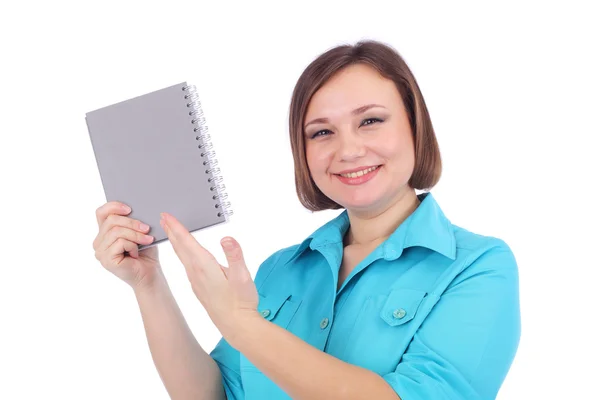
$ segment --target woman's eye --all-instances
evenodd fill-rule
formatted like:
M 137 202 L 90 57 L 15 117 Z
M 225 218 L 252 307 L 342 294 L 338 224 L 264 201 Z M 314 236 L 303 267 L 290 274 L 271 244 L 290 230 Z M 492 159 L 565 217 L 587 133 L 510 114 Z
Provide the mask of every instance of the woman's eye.
M 361 126 L 370 125 L 377 122 L 383 122 L 383 120 L 379 118 L 368 118 L 364 120 L 363 120 L 361 124 Z
M 363 120 L 360 125 L 361 126 L 371 125 L 375 123 L 379 123 L 384 122 L 384 120 L 380 118 L 372 117 L 374 118 L 368 118 Z M 318 131 L 311 135 L 310 138 L 313 139 L 323 136 L 327 136 L 333 132 L 327 129 L 323 129 L 323 130 Z
M 328 130 L 321 130 L 319 131 L 318 131 L 311 136 L 311 139 L 313 139 L 320 136 L 325 136 L 325 135 L 330 133 L 330 131 Z

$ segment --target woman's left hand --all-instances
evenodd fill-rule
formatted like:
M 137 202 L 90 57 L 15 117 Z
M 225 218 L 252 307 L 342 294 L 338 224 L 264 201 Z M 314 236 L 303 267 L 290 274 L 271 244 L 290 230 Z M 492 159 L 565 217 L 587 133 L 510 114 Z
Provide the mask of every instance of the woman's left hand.
M 231 237 L 222 238 L 221 243 L 230 268 L 222 267 L 212 254 L 200 245 L 187 229 L 173 216 L 167 213 L 161 213 L 161 226 L 165 231 L 176 254 L 183 264 L 194 293 L 206 310 L 210 318 L 226 340 L 230 343 L 235 342 L 236 334 L 241 334 L 244 327 L 251 326 L 246 322 L 261 315 L 257 312 L 258 302 L 258 292 L 248 269 L 245 263 L 240 245 Z

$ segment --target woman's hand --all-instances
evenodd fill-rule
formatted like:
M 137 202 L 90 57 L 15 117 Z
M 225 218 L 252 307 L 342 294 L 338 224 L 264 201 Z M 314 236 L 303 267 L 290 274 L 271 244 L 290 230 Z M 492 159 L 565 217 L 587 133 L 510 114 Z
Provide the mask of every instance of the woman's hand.
M 93 243 L 96 257 L 106 269 L 127 283 L 134 289 L 150 286 L 154 283 L 160 269 L 157 246 L 153 246 L 138 252 L 138 244 L 151 244 L 155 238 L 145 234 L 149 228 L 142 228 L 139 221 L 125 216 L 132 211 L 120 202 L 109 202 L 97 209 L 96 214 L 99 231 Z M 124 255 L 126 250 L 130 255 Z
M 226 340 L 230 343 L 235 343 L 235 334 L 240 334 L 243 328 L 250 319 L 260 317 L 257 311 L 258 303 L 258 293 L 251 276 L 245 264 L 241 248 L 233 238 L 226 237 L 221 240 L 221 244 L 225 253 L 229 268 L 222 267 L 211 253 L 201 246 L 186 228 L 172 215 L 165 213 L 161 213 L 161 225 L 167 234 L 175 252 L 185 267 L 188 278 L 195 294 L 206 310 L 210 318 Z

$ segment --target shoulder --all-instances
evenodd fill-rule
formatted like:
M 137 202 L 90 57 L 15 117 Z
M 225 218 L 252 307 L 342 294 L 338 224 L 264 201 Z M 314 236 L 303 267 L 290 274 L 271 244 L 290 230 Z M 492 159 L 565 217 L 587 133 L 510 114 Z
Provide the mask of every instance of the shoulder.
M 301 242 L 281 249 L 273 253 L 260 265 L 255 278 L 255 283 L 258 290 L 260 288 L 272 272 L 276 270 L 278 266 L 283 266 L 289 261 L 299 254 L 304 252 L 315 239 L 317 243 L 323 243 L 341 240 L 339 236 L 341 231 L 345 231 L 349 222 L 348 221 L 347 212 L 343 211 L 332 219 L 321 225 L 313 232 Z
M 494 236 L 489 236 L 473 232 L 459 226 L 453 225 L 452 226 L 456 243 L 456 260 L 460 266 L 459 273 L 459 281 L 480 275 L 491 275 L 516 278 L 518 273 L 517 261 L 512 249 L 505 240 Z
M 505 240 L 494 236 L 485 235 L 473 232 L 461 227 L 452 224 L 451 226 L 455 238 L 457 253 L 460 257 L 469 257 L 476 258 L 486 253 L 512 253 L 512 249 Z
M 299 243 L 278 250 L 273 253 L 264 260 L 260 265 L 257 271 L 254 281 L 258 290 L 266 280 L 267 278 L 276 267 L 283 264 L 293 256 L 303 243 Z

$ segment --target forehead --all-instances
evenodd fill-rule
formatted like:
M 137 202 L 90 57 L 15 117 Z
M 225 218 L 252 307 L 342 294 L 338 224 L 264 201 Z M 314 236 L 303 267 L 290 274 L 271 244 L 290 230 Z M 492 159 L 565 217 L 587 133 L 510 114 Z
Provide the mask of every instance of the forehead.
M 325 116 L 319 114 L 334 113 L 346 113 L 365 104 L 375 103 L 390 108 L 401 106 L 401 99 L 394 82 L 382 76 L 372 67 L 362 64 L 356 64 L 345 68 L 337 73 L 324 84 L 311 98 L 307 111 L 307 118 Z

